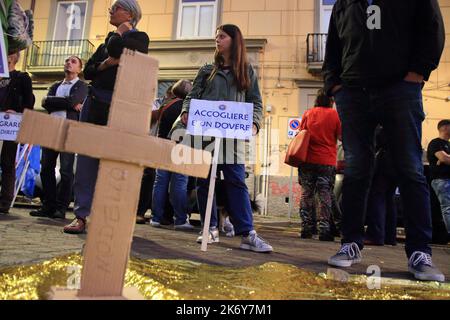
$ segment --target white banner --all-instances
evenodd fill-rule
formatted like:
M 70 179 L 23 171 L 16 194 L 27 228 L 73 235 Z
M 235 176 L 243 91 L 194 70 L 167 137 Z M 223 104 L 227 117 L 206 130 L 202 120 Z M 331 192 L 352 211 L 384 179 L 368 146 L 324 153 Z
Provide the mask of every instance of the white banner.
M 5 43 L 4 33 L 2 28 L 2 24 L 0 22 L 0 77 L 3 78 L 9 78 L 9 70 L 8 65 L 6 48 Z
M 252 139 L 253 117 L 253 109 L 254 107 L 252 103 L 246 103 L 227 101 L 213 101 L 192 99 L 190 104 L 189 119 L 187 129 L 188 134 L 195 136 L 202 136 L 231 139 L 248 140 Z
M 0 140 L 7 141 L 15 141 L 19 130 L 22 119 L 22 114 L 16 114 L 0 112 Z

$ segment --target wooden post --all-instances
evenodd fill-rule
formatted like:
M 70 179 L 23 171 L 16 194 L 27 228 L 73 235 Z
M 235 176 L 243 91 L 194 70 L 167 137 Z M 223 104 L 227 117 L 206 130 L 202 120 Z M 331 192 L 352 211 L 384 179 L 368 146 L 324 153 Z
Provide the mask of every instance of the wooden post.
M 208 241 L 209 238 L 210 226 L 214 196 L 217 172 L 218 160 L 220 152 L 220 148 L 221 138 L 215 138 L 215 144 L 213 162 L 210 178 L 210 183 L 209 188 L 207 205 L 205 214 L 203 230 L 202 235 L 202 239 L 201 250 L 206 253 L 207 249 Z

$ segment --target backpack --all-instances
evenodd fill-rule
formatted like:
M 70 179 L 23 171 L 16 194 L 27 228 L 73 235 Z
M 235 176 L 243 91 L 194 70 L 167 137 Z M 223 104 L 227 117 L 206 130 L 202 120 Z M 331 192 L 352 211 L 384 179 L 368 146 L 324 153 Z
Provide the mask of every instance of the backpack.
M 33 14 L 31 10 L 24 11 L 21 7 L 17 0 L 13 0 L 10 7 L 8 11 L 3 0 L 0 0 L 0 6 L 4 13 L 8 12 L 7 19 L 8 23 L 8 27 L 4 34 L 8 36 L 8 53 L 16 52 L 21 51 L 29 47 L 32 43 L 33 34 L 34 26 Z

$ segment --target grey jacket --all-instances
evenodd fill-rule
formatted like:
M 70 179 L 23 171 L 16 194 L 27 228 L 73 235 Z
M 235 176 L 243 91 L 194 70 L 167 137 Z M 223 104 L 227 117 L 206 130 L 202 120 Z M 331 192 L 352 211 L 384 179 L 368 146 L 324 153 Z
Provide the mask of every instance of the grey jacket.
M 239 91 L 235 83 L 233 72 L 231 71 L 227 73 L 220 70 L 217 70 L 213 78 L 209 79 L 215 68 L 213 64 L 205 64 L 199 71 L 194 81 L 192 90 L 184 101 L 181 115 L 185 112 L 189 113 L 191 99 L 197 99 L 213 101 L 229 101 L 253 103 L 254 107 L 253 121 L 259 132 L 260 131 L 263 115 L 262 98 L 260 92 L 256 73 L 251 65 L 249 66 L 250 88 L 246 91 Z M 219 158 L 219 163 L 234 164 L 234 163 L 245 164 L 246 149 L 247 149 L 245 142 L 231 139 L 223 139 L 221 146 L 221 155 Z M 195 147 L 200 147 L 195 139 L 187 135 L 183 137 L 183 143 Z M 213 139 L 201 142 L 201 147 L 206 150 L 212 150 L 214 145 Z M 172 132 L 176 130 L 185 129 L 180 117 L 175 123 Z M 178 137 L 171 136 L 176 141 Z

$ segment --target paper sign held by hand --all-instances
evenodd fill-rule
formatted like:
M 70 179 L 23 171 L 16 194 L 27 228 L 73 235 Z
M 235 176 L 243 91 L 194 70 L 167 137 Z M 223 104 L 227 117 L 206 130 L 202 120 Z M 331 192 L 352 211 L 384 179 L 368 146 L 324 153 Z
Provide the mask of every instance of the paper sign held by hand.
M 253 109 L 254 107 L 252 103 L 246 103 L 227 101 L 213 101 L 192 99 L 190 104 L 189 119 L 187 129 L 188 134 L 195 136 L 202 136 L 228 139 L 249 140 L 252 138 L 253 119 Z

